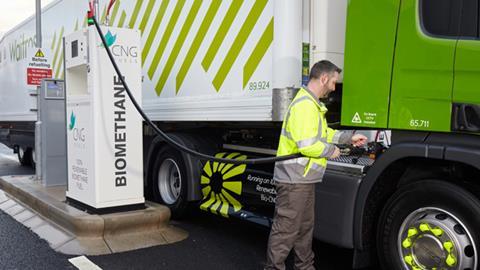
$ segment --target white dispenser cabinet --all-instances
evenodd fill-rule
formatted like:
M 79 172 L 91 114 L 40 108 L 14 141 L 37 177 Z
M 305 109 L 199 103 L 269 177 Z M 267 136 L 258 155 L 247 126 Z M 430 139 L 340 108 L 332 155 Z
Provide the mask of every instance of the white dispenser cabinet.
M 96 212 L 107 212 L 140 208 L 144 206 L 143 183 L 143 163 L 142 120 L 129 98 L 109 59 L 100 37 L 93 26 L 66 36 L 64 41 L 65 55 L 66 106 L 68 165 L 68 182 L 67 199 L 75 205 Z M 140 32 L 136 30 L 102 27 L 108 45 L 136 100 L 140 103 L 142 99 L 141 92 L 141 65 Z

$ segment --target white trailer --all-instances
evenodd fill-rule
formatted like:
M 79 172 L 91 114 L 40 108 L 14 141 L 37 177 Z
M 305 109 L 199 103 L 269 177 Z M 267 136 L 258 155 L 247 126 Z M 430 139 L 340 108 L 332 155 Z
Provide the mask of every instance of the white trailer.
M 108 24 L 114 26 L 137 28 L 143 32 L 143 74 L 144 108 L 155 121 L 272 121 L 272 89 L 302 86 L 302 43 L 310 44 L 312 51 L 307 60 L 312 63 L 320 59 L 330 59 L 342 67 L 343 58 L 346 8 L 346 1 L 311 1 L 263 0 L 259 1 L 247 0 L 198 0 L 168 1 L 139 0 L 135 1 L 117 1 L 112 10 Z M 35 18 L 32 16 L 5 34 L 0 43 L 0 92 L 0 121 L 36 121 L 36 114 L 33 110 L 36 106 L 35 97 L 29 96 L 37 90 L 26 83 L 26 69 L 35 49 Z M 51 64 L 55 78 L 63 78 L 63 56 L 62 37 L 86 25 L 87 1 L 57 0 L 43 9 L 43 49 Z M 105 10 L 108 0 L 101 0 L 100 4 L 102 12 L 100 18 L 105 24 Z
M 106 9 L 109 1 L 101 0 L 99 20 L 113 26 L 134 28 L 142 30 L 143 100 L 143 108 L 153 120 L 175 122 L 243 122 L 249 127 L 248 122 L 280 122 L 286 108 L 285 97 L 292 97 L 292 92 L 284 89 L 298 89 L 302 84 L 302 69 L 305 76 L 310 64 L 320 59 L 329 59 L 342 67 L 343 57 L 346 10 L 346 1 L 233 0 L 196 0 L 164 1 L 158 0 L 116 1 L 107 22 Z M 36 117 L 36 87 L 27 85 L 27 67 L 35 51 L 35 17 L 32 16 L 5 34 L 0 43 L 0 137 L 2 142 L 19 151 L 23 161 L 23 152 L 31 153 L 34 145 L 33 132 Z M 89 1 L 67 0 L 57 0 L 42 9 L 42 24 L 43 50 L 51 66 L 54 78 L 64 78 L 62 37 L 87 25 L 85 20 Z M 307 54 L 303 54 L 304 45 L 307 49 Z
M 135 1 L 117 0 L 108 19 L 106 15 L 107 0 L 101 0 L 99 19 L 102 23 L 117 27 L 138 28 L 142 33 L 142 107 L 150 118 L 173 138 L 192 149 L 222 157 L 241 159 L 275 155 L 283 117 L 290 102 L 307 77 L 310 66 L 318 60 L 329 59 L 342 68 L 344 48 L 347 0 L 141 0 Z M 148 126 L 143 129 L 144 175 L 146 196 L 168 205 L 175 216 L 180 215 L 189 203 L 198 202 L 201 209 L 227 217 L 237 217 L 268 225 L 276 198 L 272 178 L 273 164 L 249 167 L 203 162 L 175 150 L 163 142 Z M 36 120 L 36 99 L 32 94 L 37 90 L 26 85 L 26 70 L 30 55 L 34 53 L 35 25 L 33 16 L 5 34 L 0 43 L 0 132 L 2 142 L 16 149 L 29 151 L 33 146 L 33 125 Z M 53 70 L 53 78 L 64 78 L 63 37 L 87 25 L 88 1 L 70 0 L 56 0 L 42 10 L 42 25 L 43 49 Z M 321 209 L 331 221 L 319 220 L 315 236 L 319 239 L 345 247 L 353 247 L 352 232 L 353 215 L 327 215 L 333 211 L 323 204 Z M 358 175 L 363 172 L 363 165 L 348 166 L 347 180 L 330 182 L 336 189 L 348 196 L 358 187 Z M 335 193 L 323 194 L 322 199 L 334 204 L 339 209 L 350 209 L 354 199 L 353 195 L 345 199 Z M 111 50 L 118 55 L 134 53 L 114 46 L 117 33 L 110 33 Z M 339 115 L 335 111 L 335 95 L 331 99 L 331 121 L 339 122 Z M 15 135 L 20 125 L 27 125 L 23 140 L 19 140 Z M 340 239 L 334 237 L 339 230 L 344 236 Z

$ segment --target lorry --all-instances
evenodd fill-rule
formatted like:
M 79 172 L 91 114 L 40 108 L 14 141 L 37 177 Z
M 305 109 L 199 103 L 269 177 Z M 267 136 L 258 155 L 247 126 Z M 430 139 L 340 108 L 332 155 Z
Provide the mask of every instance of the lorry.
M 185 146 L 200 152 L 237 160 L 275 156 L 283 118 L 297 90 L 308 81 L 309 68 L 318 61 L 326 58 L 344 69 L 343 77 L 333 95 L 323 101 L 329 109 L 328 120 L 334 128 L 370 134 L 368 146 L 362 150 L 342 145 L 342 157 L 329 161 L 324 179 L 316 187 L 315 239 L 354 250 L 353 267 L 379 266 L 383 269 L 478 269 L 480 209 L 480 94 L 480 65 L 479 0 L 227 0 L 143 0 L 133 1 L 117 0 L 107 17 L 107 1 L 100 1 L 100 22 L 112 26 L 139 29 L 142 33 L 143 98 L 142 107 L 149 117 L 172 138 Z M 271 224 L 276 195 L 272 164 L 238 165 L 199 160 L 172 148 L 148 126 L 144 124 L 143 132 L 144 169 L 145 196 L 169 206 L 174 217 L 183 216 L 190 205 L 226 218 L 237 218 L 267 226 Z M 26 87 L 24 78 L 28 52 L 33 51 L 34 19 L 30 18 L 6 34 L 0 42 L 0 139 L 23 154 L 32 150 L 32 142 L 22 125 L 31 127 L 35 120 L 33 89 Z M 43 9 L 43 51 L 50 59 L 54 78 L 64 78 L 62 37 L 87 25 L 88 1 L 56 0 Z M 114 43 L 116 33 L 110 33 L 109 40 Z

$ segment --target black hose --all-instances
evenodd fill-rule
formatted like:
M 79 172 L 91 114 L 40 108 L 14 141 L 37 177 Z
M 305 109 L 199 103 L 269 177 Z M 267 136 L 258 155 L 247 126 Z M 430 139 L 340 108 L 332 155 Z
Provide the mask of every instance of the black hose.
M 237 164 L 258 164 L 273 163 L 279 161 L 294 159 L 302 156 L 301 154 L 297 154 L 285 156 L 277 157 L 263 158 L 240 160 L 229 159 L 223 158 L 219 158 L 201 153 L 197 152 L 182 145 L 173 140 L 156 126 L 143 111 L 133 96 L 109 48 L 106 41 L 102 31 L 95 17 L 92 17 L 93 21 L 96 28 L 100 36 L 105 49 L 113 66 L 125 89 L 128 95 L 136 109 L 147 123 L 147 124 L 153 128 L 155 132 L 165 140 L 168 144 L 172 146 L 178 150 L 198 158 L 202 160 L 207 160 L 224 163 Z

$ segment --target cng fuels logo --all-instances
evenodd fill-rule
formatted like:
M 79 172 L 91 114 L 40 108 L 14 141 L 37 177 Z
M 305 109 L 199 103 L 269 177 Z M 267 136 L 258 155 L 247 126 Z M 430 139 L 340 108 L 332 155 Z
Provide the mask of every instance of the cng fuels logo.
M 72 110 L 70 117 L 70 122 L 68 125 L 68 130 L 71 131 L 74 142 L 79 142 L 84 143 L 85 141 L 86 136 L 85 135 L 85 129 L 76 127 L 77 123 L 77 118 L 74 112 Z
M 138 46 L 129 46 L 121 43 L 118 38 L 118 34 L 114 34 L 109 30 L 105 36 L 105 40 L 112 53 L 116 58 L 119 63 L 138 63 Z M 101 42 L 100 47 L 105 48 Z
M 225 217 L 242 209 L 242 205 L 239 201 L 239 198 L 242 193 L 242 179 L 240 178 L 244 173 L 246 169 L 246 165 L 237 165 L 225 163 L 211 162 L 210 161 L 205 164 L 201 178 L 201 183 L 203 198 L 200 208 L 206 211 L 210 211 L 215 214 L 220 214 Z M 239 160 L 243 160 L 247 159 L 247 156 L 236 153 L 220 153 L 215 156 L 218 158 L 225 158 Z

